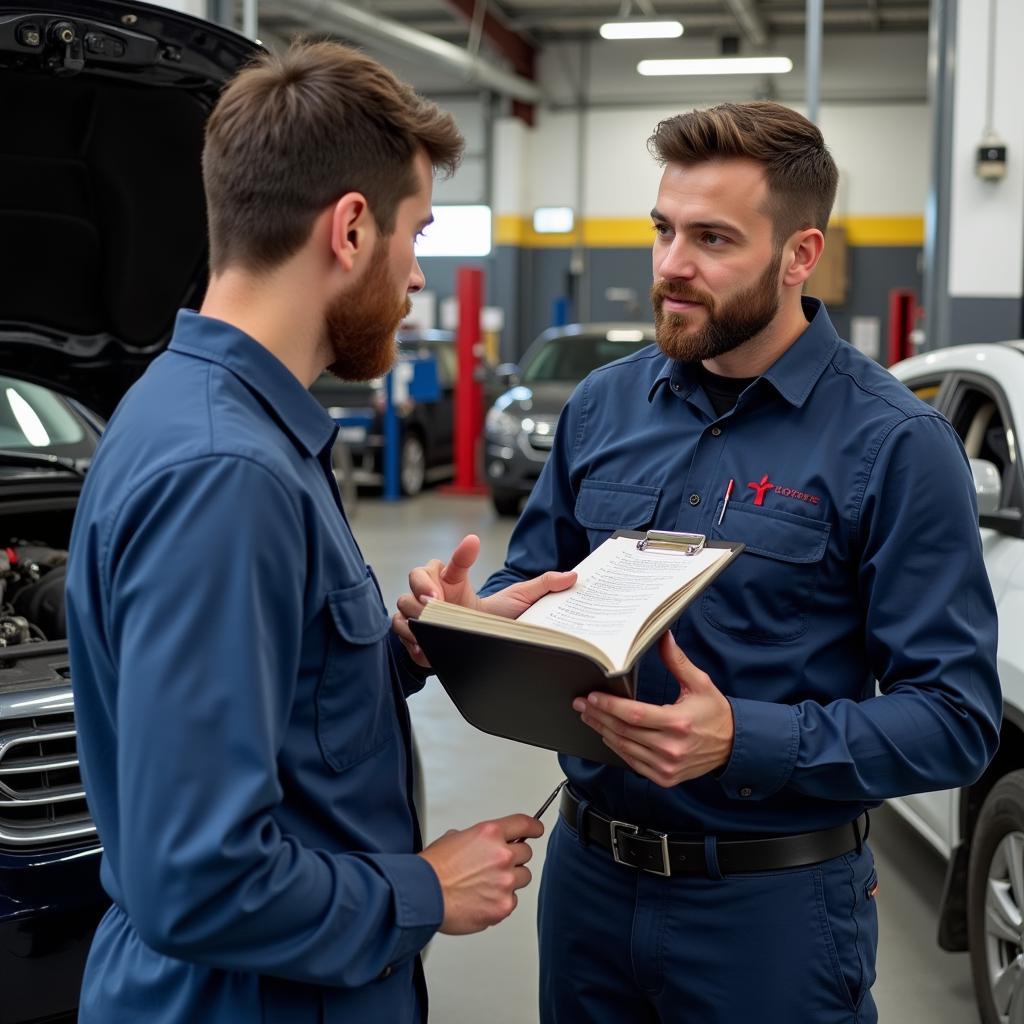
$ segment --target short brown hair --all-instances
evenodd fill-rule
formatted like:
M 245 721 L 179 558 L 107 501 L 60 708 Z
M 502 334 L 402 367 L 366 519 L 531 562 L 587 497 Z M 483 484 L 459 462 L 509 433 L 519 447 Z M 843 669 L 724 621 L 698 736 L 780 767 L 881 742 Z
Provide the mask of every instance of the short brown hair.
M 414 154 L 422 148 L 435 168 L 452 174 L 462 156 L 463 140 L 452 118 L 365 54 L 334 42 L 299 42 L 281 56 L 262 55 L 227 84 L 207 123 L 202 165 L 209 222 L 211 271 L 216 272 L 233 263 L 254 270 L 271 269 L 296 252 L 308 237 L 316 215 L 337 198 L 353 190 L 364 195 L 381 234 L 392 233 L 398 204 L 416 191 Z
M 834 202 L 838 181 L 838 170 L 819 129 L 796 111 L 775 102 L 757 101 L 745 103 L 726 103 L 701 111 L 695 110 L 661 121 L 648 141 L 648 148 L 660 163 L 687 165 L 709 161 L 736 158 L 752 159 L 763 165 L 770 196 L 768 212 L 773 221 L 775 238 L 779 245 L 795 231 L 809 226 L 825 231 Z

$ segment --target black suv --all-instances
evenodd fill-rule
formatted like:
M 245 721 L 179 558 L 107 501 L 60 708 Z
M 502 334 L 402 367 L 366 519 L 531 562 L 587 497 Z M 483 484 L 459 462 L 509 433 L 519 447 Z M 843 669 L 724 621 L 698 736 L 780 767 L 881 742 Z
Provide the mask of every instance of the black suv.
M 177 308 L 199 304 L 207 265 L 205 210 L 200 171 L 203 126 L 225 80 L 257 50 L 253 43 L 224 29 L 160 8 L 114 0 L 57 0 L 41 5 L 0 0 L 0 108 L 5 114 L 0 156 L 0 567 L 0 1024 L 73 1019 L 91 933 L 107 902 L 98 881 L 99 847 L 83 794 L 76 755 L 74 718 L 63 616 L 63 574 L 71 523 L 82 481 L 102 426 L 126 388 L 167 344 Z
M 414 397 L 414 382 L 401 382 L 402 393 L 395 402 L 398 425 L 398 474 L 402 493 L 408 496 L 417 495 L 426 484 L 453 476 L 454 393 L 457 363 L 453 332 L 435 329 L 402 329 L 397 333 L 400 355 L 394 374 L 419 360 L 432 359 L 436 376 L 437 391 L 427 399 Z M 347 382 L 323 373 L 310 390 L 340 425 L 340 437 L 347 444 L 350 455 L 349 470 L 356 485 L 378 485 L 384 482 L 385 428 L 384 424 L 385 382 L 381 377 L 368 382 Z

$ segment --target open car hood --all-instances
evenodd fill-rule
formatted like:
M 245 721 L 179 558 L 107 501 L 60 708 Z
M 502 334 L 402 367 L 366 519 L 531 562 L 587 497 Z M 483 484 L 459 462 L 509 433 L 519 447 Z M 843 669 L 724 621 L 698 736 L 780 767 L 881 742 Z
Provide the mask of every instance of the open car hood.
M 29 3 L 0 0 L 0 107 L 5 113 L 0 141 L 0 370 L 65 392 L 105 417 L 170 336 L 177 308 L 199 303 L 207 274 L 205 202 L 200 174 L 204 123 L 226 80 L 260 49 L 256 43 L 216 25 L 150 5 L 119 0 L 57 0 Z

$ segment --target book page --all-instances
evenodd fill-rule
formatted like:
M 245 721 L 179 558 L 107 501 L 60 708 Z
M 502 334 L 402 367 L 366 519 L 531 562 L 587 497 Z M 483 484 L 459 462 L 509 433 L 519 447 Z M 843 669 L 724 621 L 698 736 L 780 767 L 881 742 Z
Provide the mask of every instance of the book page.
M 521 615 L 517 621 L 546 627 L 588 640 L 607 654 L 617 667 L 623 667 L 632 642 L 645 623 L 662 604 L 721 558 L 729 554 L 728 550 L 706 548 L 694 555 L 660 549 L 639 551 L 636 538 L 612 538 L 605 542 L 576 567 L 578 580 L 571 590 L 546 595 Z

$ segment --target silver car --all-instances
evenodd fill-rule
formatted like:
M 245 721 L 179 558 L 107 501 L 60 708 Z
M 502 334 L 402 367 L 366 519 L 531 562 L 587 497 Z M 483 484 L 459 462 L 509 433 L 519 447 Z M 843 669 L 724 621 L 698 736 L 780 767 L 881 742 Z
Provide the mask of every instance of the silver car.
M 538 337 L 524 355 L 521 365 L 505 364 L 497 370 L 507 387 L 490 408 L 485 418 L 486 474 L 494 508 L 501 515 L 517 516 L 521 502 L 531 491 L 545 463 L 552 445 L 558 417 L 578 383 L 594 369 L 646 347 L 655 341 L 653 326 L 642 323 L 591 323 L 549 328 Z

